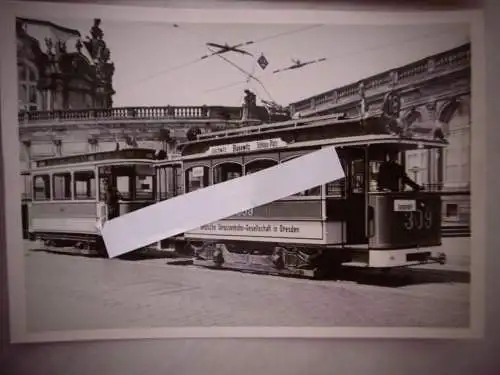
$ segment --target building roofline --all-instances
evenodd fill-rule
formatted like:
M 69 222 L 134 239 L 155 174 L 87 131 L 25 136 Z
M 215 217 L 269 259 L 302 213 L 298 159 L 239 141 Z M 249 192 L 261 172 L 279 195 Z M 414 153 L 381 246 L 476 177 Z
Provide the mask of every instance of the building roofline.
M 390 74 L 390 72 L 421 63 L 431 58 L 437 58 L 441 56 L 449 54 L 455 51 L 459 51 L 465 49 L 470 49 L 471 42 L 468 42 L 461 45 L 445 51 L 435 54 L 427 56 L 404 65 L 397 66 L 395 67 L 370 76 L 367 76 L 356 81 L 352 81 L 351 83 L 344 85 L 318 93 L 302 99 L 289 103 L 289 106 L 295 106 L 317 97 L 333 93 L 334 91 L 338 91 L 350 87 L 363 81 L 371 79 L 376 77 L 385 75 Z
M 17 17 L 17 20 L 23 22 L 23 23 L 32 24 L 36 25 L 49 26 L 63 32 L 74 35 L 80 37 L 81 37 L 81 33 L 77 30 L 58 25 L 54 23 L 49 21 L 26 18 Z

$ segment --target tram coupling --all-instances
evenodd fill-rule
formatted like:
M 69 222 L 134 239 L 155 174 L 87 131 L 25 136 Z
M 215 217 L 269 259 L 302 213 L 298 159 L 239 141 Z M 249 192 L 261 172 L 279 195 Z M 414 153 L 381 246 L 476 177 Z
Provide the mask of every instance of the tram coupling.
M 439 254 L 435 257 L 429 257 L 428 260 L 438 263 L 441 265 L 445 265 L 447 261 L 447 258 L 446 254 L 441 252 L 442 253 L 437 253 Z

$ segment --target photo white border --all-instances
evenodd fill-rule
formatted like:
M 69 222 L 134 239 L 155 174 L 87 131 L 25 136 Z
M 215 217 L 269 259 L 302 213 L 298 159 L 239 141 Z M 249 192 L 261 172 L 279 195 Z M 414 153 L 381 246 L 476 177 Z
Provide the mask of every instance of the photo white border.
M 89 340 L 142 339 L 161 338 L 389 338 L 478 339 L 484 337 L 485 294 L 486 168 L 486 91 L 484 31 L 483 14 L 482 10 L 401 12 L 303 10 L 249 9 L 189 9 L 56 3 L 11 2 L 2 6 L 3 10 L 0 14 L 0 33 L 2 53 L 0 57 L 1 141 L 5 189 L 7 271 L 8 281 L 11 343 L 62 342 Z M 471 264 L 470 327 L 465 328 L 374 327 L 216 327 L 136 328 L 66 331 L 31 332 L 27 331 L 23 243 L 19 192 L 22 188 L 19 176 L 20 169 L 17 100 L 17 75 L 15 21 L 16 17 L 44 19 L 67 18 L 69 14 L 73 18 L 82 18 L 91 20 L 96 17 L 106 20 L 135 22 L 220 23 L 330 24 L 359 25 L 390 25 L 470 23 L 471 47 L 471 124 L 471 229 Z

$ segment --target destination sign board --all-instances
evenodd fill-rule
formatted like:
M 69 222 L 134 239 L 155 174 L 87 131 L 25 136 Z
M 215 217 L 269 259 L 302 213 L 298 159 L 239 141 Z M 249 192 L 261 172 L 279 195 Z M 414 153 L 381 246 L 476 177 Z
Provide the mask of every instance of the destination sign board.
M 212 146 L 208 149 L 207 154 L 211 155 L 215 155 L 231 153 L 246 152 L 262 150 L 277 148 L 286 146 L 288 144 L 280 138 L 275 138 L 271 139 L 261 140 L 239 143 Z

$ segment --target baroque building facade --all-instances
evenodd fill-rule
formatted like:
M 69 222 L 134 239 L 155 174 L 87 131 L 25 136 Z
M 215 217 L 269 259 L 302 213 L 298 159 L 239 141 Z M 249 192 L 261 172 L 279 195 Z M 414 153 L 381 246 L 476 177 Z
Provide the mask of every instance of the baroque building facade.
M 290 118 L 285 115 L 271 111 L 257 105 L 254 93 L 247 91 L 241 107 L 215 106 L 193 106 L 135 107 L 119 108 L 113 107 L 113 77 L 115 66 L 111 59 L 111 52 L 105 41 L 100 19 L 95 19 L 88 36 L 83 39 L 79 31 L 45 21 L 17 18 L 17 50 L 19 93 L 19 123 L 22 169 L 28 169 L 32 161 L 40 158 L 110 150 L 127 147 L 147 147 L 171 151 L 175 149 L 175 143 L 203 131 Z
M 18 18 L 16 24 L 17 30 L 17 53 L 19 88 L 19 111 L 52 111 L 91 108 L 108 108 L 112 106 L 114 64 L 110 60 L 110 51 L 103 39 L 104 35 L 100 27 L 100 20 L 96 19 L 90 31 L 90 35 L 83 40 L 78 30 L 71 29 L 57 25 L 50 22 L 31 19 Z

